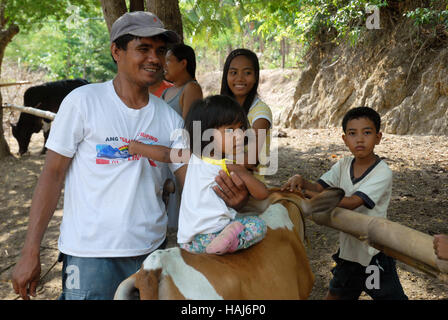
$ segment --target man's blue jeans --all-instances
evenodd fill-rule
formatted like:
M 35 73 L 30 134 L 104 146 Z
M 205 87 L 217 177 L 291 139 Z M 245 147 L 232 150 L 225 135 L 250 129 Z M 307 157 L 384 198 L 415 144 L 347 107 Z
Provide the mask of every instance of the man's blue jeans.
M 63 291 L 58 300 L 112 300 L 116 290 L 121 282 L 139 270 L 143 262 L 149 254 L 135 257 L 103 258 L 85 258 L 66 255 L 61 253 L 59 260 L 63 262 L 62 273 L 62 285 Z M 164 247 L 164 243 L 159 249 Z

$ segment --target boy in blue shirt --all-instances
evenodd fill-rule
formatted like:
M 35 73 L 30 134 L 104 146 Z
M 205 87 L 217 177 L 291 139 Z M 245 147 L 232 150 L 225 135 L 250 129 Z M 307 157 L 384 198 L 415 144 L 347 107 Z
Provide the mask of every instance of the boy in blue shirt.
M 311 197 L 329 187 L 338 187 L 344 189 L 346 195 L 337 206 L 372 216 L 386 218 L 392 187 L 392 172 L 385 162 L 378 157 L 374 152 L 375 145 L 380 143 L 382 135 L 380 131 L 381 119 L 376 111 L 367 107 L 358 107 L 348 111 L 344 117 L 342 124 L 344 133 L 342 139 L 353 155 L 340 160 L 315 183 L 305 180 L 299 175 L 292 176 L 282 188 L 292 190 L 301 190 L 305 196 Z M 404 292 L 399 280 L 394 259 L 350 235 L 341 232 L 339 250 L 332 256 L 337 265 L 331 270 L 333 275 L 326 298 L 330 300 L 343 299 L 358 299 L 363 290 L 374 299 L 403 300 L 408 299 Z M 366 285 L 366 281 L 372 272 L 366 272 L 368 265 L 375 265 L 379 271 L 379 288 L 372 288 Z

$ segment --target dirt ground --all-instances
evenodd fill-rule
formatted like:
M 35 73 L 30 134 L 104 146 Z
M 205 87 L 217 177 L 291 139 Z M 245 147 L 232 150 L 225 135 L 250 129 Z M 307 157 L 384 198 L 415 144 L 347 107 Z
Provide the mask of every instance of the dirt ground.
M 447 215 L 448 211 L 448 142 L 445 136 L 400 136 L 384 134 L 382 142 L 377 148 L 377 154 L 386 159 L 394 174 L 393 194 L 388 215 L 389 219 L 429 234 L 448 233 Z M 31 155 L 20 158 L 10 158 L 0 161 L 0 169 L 2 173 L 0 188 L 0 299 L 15 299 L 16 295 L 11 288 L 10 274 L 19 256 L 25 237 L 32 194 L 44 162 L 44 156 L 39 154 L 43 141 L 42 132 L 33 136 L 30 151 Z M 327 129 L 323 130 L 311 129 L 303 130 L 281 129 L 288 137 L 278 138 L 279 158 L 279 166 L 277 174 L 266 179 L 270 186 L 279 186 L 294 173 L 300 173 L 310 179 L 316 179 L 342 156 L 349 155 L 342 142 L 340 129 Z M 338 248 L 338 232 L 307 221 L 307 233 L 311 246 L 307 249 L 312 269 L 315 275 L 315 284 L 310 299 L 322 299 L 327 291 L 332 263 L 331 256 Z M 406 294 L 410 299 L 421 300 L 448 299 L 448 285 L 398 262 L 398 273 Z M 62 198 L 58 206 L 58 210 L 51 221 L 41 246 L 42 275 L 57 261 L 57 240 L 62 214 Z M 58 263 L 43 279 L 43 285 L 39 287 L 37 299 L 56 299 L 61 292 L 60 276 L 61 264 Z M 18 147 L 9 130 L 5 134 L 12 151 L 17 153 Z M 169 232 L 170 246 L 175 245 L 175 233 Z M 360 299 L 371 299 L 364 294 Z

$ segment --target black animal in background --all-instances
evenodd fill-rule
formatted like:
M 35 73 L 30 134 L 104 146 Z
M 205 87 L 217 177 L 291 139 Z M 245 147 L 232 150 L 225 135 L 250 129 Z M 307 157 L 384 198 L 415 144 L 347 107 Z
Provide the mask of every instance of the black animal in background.
M 63 99 L 74 89 L 89 83 L 89 82 L 83 79 L 70 79 L 46 83 L 41 85 L 31 87 L 26 90 L 24 96 L 24 106 L 57 113 L 58 110 Z M 49 134 L 51 120 L 46 119 L 22 112 L 16 125 L 12 125 L 12 133 L 19 145 L 19 154 L 22 155 L 27 152 L 31 137 L 33 133 L 38 133 L 44 126 L 44 146 L 41 153 L 44 154 L 46 151 L 45 144 Z

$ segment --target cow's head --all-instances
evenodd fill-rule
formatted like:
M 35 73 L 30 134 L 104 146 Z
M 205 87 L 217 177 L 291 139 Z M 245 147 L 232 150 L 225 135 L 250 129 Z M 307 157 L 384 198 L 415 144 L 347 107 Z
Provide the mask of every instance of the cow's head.
M 40 131 L 42 127 L 42 122 L 41 118 L 27 114 L 22 113 L 17 124 L 15 125 L 11 124 L 12 129 L 12 133 L 18 143 L 19 147 L 19 154 L 22 155 L 28 151 L 28 147 L 31 139 L 32 134 Z

